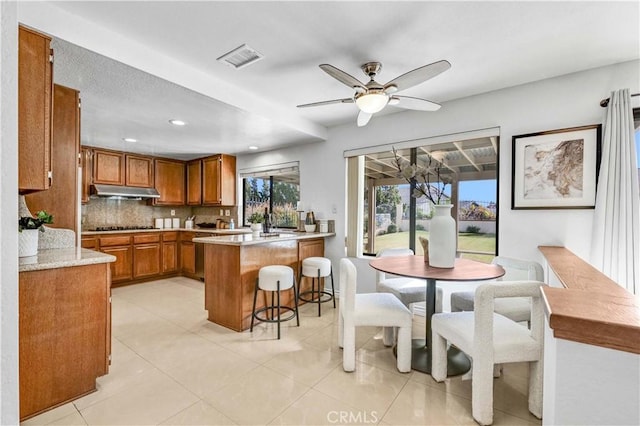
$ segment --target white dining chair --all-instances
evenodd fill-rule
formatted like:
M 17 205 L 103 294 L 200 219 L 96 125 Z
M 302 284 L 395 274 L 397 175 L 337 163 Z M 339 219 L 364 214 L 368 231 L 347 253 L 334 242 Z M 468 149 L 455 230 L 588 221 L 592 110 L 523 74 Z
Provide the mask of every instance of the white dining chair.
M 504 268 L 506 274 L 497 280 L 504 282 L 524 280 L 544 281 L 544 273 L 541 265 L 534 261 L 521 260 L 502 256 L 496 256 L 491 262 Z M 531 301 L 528 297 L 513 297 L 511 298 L 496 299 L 495 304 L 495 312 L 500 314 L 517 322 L 530 322 Z M 474 303 L 475 291 L 452 292 L 450 298 L 452 312 L 469 311 L 474 311 Z
M 350 372 L 355 370 L 355 350 L 356 328 L 360 326 L 382 326 L 385 330 L 383 340 L 385 346 L 393 346 L 392 329 L 397 326 L 397 369 L 401 372 L 411 372 L 411 359 L 412 341 L 411 337 L 412 315 L 408 308 L 401 303 L 394 295 L 387 293 L 374 293 L 356 294 L 357 284 L 357 272 L 355 267 L 349 259 L 343 258 L 340 262 L 340 296 L 338 328 L 338 344 L 343 350 L 343 367 L 344 371 Z
M 456 346 L 472 359 L 472 415 L 477 422 L 486 426 L 493 422 L 493 371 L 496 364 L 516 362 L 529 362 L 529 382 L 528 397 L 529 411 L 540 419 L 542 415 L 543 347 L 543 312 L 541 290 L 542 283 L 537 281 L 520 281 L 516 282 L 496 282 L 480 285 L 475 292 L 475 310 L 471 312 L 455 312 L 434 314 L 431 321 L 432 333 L 432 377 L 440 383 L 447 378 L 447 343 Z M 524 326 L 500 314 L 494 312 L 494 301 L 509 297 L 524 297 L 531 298 L 531 330 Z

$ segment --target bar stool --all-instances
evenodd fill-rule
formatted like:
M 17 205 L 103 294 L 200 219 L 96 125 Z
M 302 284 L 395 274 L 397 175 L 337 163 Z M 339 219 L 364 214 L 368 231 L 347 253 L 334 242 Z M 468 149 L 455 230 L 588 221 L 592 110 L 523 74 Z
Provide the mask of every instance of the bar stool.
M 294 273 L 292 267 L 281 265 L 271 265 L 260 268 L 255 287 L 250 330 L 252 333 L 254 324 L 254 319 L 264 322 L 277 323 L 277 338 L 280 339 L 280 323 L 296 317 L 297 325 L 299 327 L 298 302 L 298 297 L 295 285 Z M 256 306 L 258 290 L 268 291 L 271 292 L 271 304 L 256 310 Z M 293 289 L 295 308 L 281 305 L 280 292 L 288 289 Z M 292 313 L 288 316 L 281 319 L 281 314 L 283 310 Z M 274 296 L 276 297 L 278 303 L 274 303 Z M 265 314 L 262 318 L 259 314 L 264 312 Z M 270 318 L 268 313 L 270 310 Z
M 301 286 L 303 277 L 311 278 L 312 284 L 310 291 L 300 292 L 300 287 L 298 290 L 298 298 L 308 303 L 318 303 L 318 316 L 321 316 L 321 304 L 333 300 L 333 307 L 336 308 L 334 284 L 331 261 L 327 258 L 321 257 L 309 257 L 303 260 L 299 282 L 299 287 Z M 331 293 L 320 289 L 321 278 L 331 277 Z M 306 295 L 310 295 L 310 298 L 305 298 Z M 317 291 L 315 286 L 317 278 Z

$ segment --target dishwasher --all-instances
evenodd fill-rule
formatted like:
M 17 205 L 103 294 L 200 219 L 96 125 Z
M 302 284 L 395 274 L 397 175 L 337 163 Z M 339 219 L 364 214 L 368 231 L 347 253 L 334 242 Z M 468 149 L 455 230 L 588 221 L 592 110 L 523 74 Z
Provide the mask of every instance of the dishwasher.
M 202 281 L 204 281 L 204 258 L 205 244 L 201 243 L 195 243 L 195 275 Z M 209 237 L 213 235 L 210 233 L 196 233 L 195 238 Z

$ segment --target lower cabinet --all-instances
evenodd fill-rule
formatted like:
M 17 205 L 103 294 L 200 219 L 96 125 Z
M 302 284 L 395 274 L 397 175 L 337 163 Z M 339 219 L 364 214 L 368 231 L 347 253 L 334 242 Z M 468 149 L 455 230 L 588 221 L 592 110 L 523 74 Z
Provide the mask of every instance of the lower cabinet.
M 160 274 L 160 243 L 136 244 L 133 247 L 133 278 L 135 279 L 148 277 L 158 275 Z
M 112 279 L 112 283 L 116 283 L 133 279 L 132 266 L 133 253 L 132 248 L 129 244 L 128 246 L 104 247 L 99 248 L 101 252 L 112 255 L 116 257 L 116 261 L 110 264 L 111 265 Z
M 190 277 L 195 278 L 196 267 L 195 254 L 195 243 L 192 242 L 192 240 L 195 236 L 195 232 L 181 232 L 180 239 L 180 267 L 181 273 L 185 275 Z
M 166 274 L 178 272 L 179 268 L 178 247 L 178 232 L 172 232 L 164 232 L 162 238 L 162 273 Z

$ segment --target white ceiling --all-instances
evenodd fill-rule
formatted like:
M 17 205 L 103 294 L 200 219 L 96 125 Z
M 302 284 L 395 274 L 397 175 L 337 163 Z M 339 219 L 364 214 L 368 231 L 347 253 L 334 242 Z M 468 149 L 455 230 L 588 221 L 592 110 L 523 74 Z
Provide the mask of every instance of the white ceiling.
M 352 91 L 317 68 L 320 63 L 329 63 L 366 82 L 359 68 L 362 63 L 374 60 L 384 63 L 377 80 L 382 84 L 414 68 L 445 58 L 453 67 L 441 75 L 401 94 L 422 97 L 446 105 L 446 101 L 577 71 L 640 58 L 639 2 L 346 2 L 324 1 L 298 2 L 91 2 L 55 2 L 47 7 L 19 4 L 20 20 L 68 42 L 56 41 L 55 82 L 79 89 L 83 100 L 82 137 L 83 144 L 187 158 L 210 152 L 244 153 L 253 143 L 263 150 L 324 139 L 327 127 L 355 122 L 357 110 L 354 104 L 341 104 L 304 109 L 295 108 L 299 104 L 352 96 Z M 216 58 L 245 42 L 266 58 L 238 71 L 217 62 Z M 131 67 L 80 49 L 78 44 L 136 66 L 146 61 L 166 66 L 145 67 L 154 74 L 164 76 L 185 87 L 198 88 L 201 94 L 150 76 Z M 190 123 L 186 128 L 171 128 L 166 121 L 178 117 Z M 112 35 L 112 43 L 96 43 L 96 34 Z M 139 143 L 123 146 L 122 137 L 137 137 Z M 203 76 L 208 85 L 194 80 L 193 75 Z M 400 111 L 388 106 L 384 113 Z

